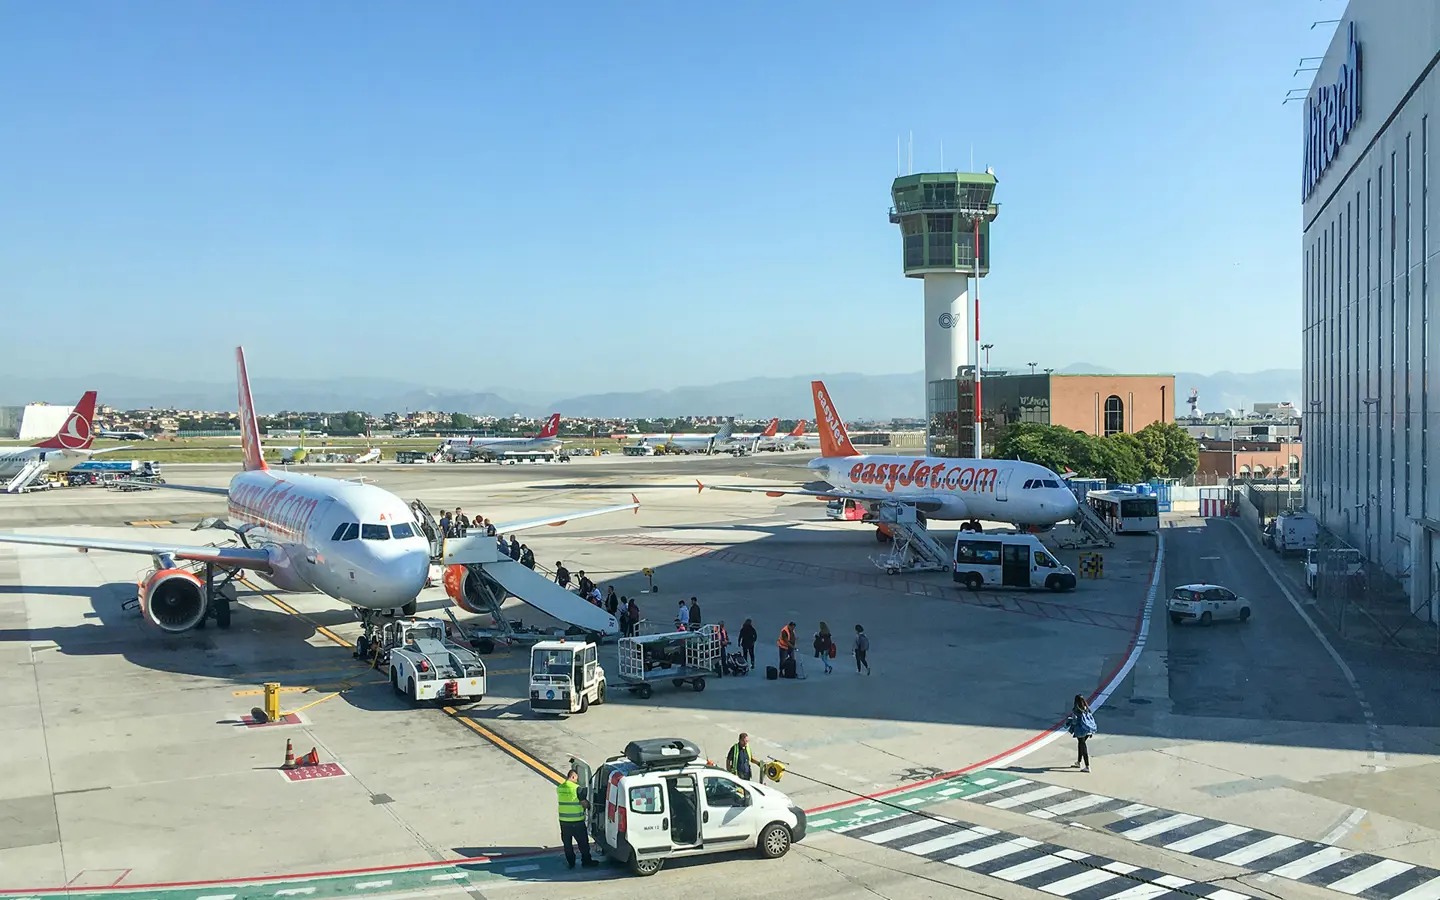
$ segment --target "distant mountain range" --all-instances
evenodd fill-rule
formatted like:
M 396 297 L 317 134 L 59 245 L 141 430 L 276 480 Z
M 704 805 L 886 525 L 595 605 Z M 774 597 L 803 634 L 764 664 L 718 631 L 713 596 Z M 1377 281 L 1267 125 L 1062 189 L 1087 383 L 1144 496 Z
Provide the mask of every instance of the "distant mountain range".
M 477 391 L 451 388 L 436 388 L 377 379 L 349 378 L 314 380 L 256 378 L 251 381 L 259 413 L 271 414 L 283 411 L 433 411 L 462 412 L 477 416 L 542 415 L 557 411 L 573 417 L 665 417 L 695 415 L 733 415 L 739 417 L 814 418 L 809 376 L 776 378 L 762 377 L 705 386 L 684 386 L 670 389 L 561 396 L 497 387 Z M 87 389 L 98 389 L 100 403 L 122 409 L 157 407 L 208 410 L 233 410 L 237 405 L 234 384 L 182 382 L 117 375 L 87 377 L 17 378 L 0 380 L 0 405 L 20 405 L 39 401 L 70 405 Z M 1197 388 L 1202 412 L 1248 408 L 1258 401 L 1300 401 L 1300 370 L 1278 369 L 1252 373 L 1176 373 L 1176 415 L 1188 414 L 1186 399 L 1191 388 Z M 841 413 L 848 419 L 887 419 L 925 415 L 923 375 L 916 372 L 890 375 L 822 374 Z M 1104 367 L 1079 363 L 1056 370 L 1064 374 L 1114 374 Z M 1007 371 L 1024 372 L 1029 368 L 1017 365 Z

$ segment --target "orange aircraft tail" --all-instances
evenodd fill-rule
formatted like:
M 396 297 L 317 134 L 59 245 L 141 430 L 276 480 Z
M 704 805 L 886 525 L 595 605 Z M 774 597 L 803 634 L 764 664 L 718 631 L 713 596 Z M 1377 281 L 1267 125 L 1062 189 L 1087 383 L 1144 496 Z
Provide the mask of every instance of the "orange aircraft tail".
M 93 423 L 96 401 L 96 391 L 87 391 L 68 416 L 58 432 L 48 440 L 35 444 L 35 447 L 45 449 L 82 450 L 91 448 L 93 438 Z
M 812 387 L 822 456 L 829 458 L 847 457 L 860 455 L 853 446 L 843 423 L 835 410 L 824 384 L 820 381 L 812 381 Z
M 805 429 L 808 424 L 806 420 L 800 420 L 793 431 L 789 433 L 788 437 L 801 437 L 805 434 Z
M 779 418 L 773 418 L 761 436 L 767 438 L 774 437 L 778 430 L 779 422 Z
M 236 350 L 240 429 L 244 471 L 248 471 L 269 469 L 263 456 L 257 417 L 254 411 L 243 348 L 237 346 Z

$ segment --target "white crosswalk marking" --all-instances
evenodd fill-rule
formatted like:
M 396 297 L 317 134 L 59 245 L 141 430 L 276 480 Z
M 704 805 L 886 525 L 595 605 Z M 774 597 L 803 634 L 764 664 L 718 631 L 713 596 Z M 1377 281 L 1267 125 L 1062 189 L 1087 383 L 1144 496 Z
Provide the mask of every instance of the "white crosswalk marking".
M 444 873 L 431 876 L 431 881 L 456 880 L 466 878 L 467 874 L 463 872 L 459 872 L 455 873 Z
M 963 868 L 969 868 L 982 863 L 994 860 L 1038 846 L 1040 842 L 1026 838 L 1015 838 L 1008 841 L 977 850 L 945 860 L 947 864 Z
M 1044 808 L 1045 812 L 1058 816 L 1071 814 L 1112 801 L 1112 798 L 1093 794 L 1088 794 L 1076 799 L 1070 800 Z
M 1022 863 L 991 873 L 991 877 L 1010 882 L 1017 882 L 1068 864 L 1069 861 L 1057 855 L 1049 855 Z
M 1289 879 L 1297 880 L 1353 855 L 1354 852 L 1331 846 L 1325 848 L 1272 870 L 1270 874 Z
M 1147 805 L 1135 803 L 1114 812 L 1121 819 L 1126 819 L 1156 810 L 1155 808 Z
M 1027 785 L 1034 784 L 1030 780 L 1021 778 L 976 793 L 967 798 L 969 800 L 977 800 L 983 797 L 990 796 L 1003 792 L 1015 789 Z
M 1172 889 L 1185 887 L 1192 883 L 1186 879 L 1171 875 L 1165 875 L 1155 879 L 1153 883 L 1139 885 L 1108 896 L 1104 900 L 1150 900 L 1171 893 Z
M 988 777 L 984 778 L 976 779 L 973 783 L 980 786 L 986 786 L 995 783 L 996 779 Z
M 1246 895 L 1242 894 L 1226 889 L 1220 889 L 1211 893 L 1203 895 L 1210 900 L 1252 900 Z
M 940 821 L 922 818 L 917 821 L 913 821 L 891 828 L 863 836 L 862 839 L 871 843 L 882 844 L 905 837 L 940 828 L 944 823 Z
M 1391 899 L 1392 900 L 1440 900 L 1440 876 L 1439 876 L 1413 888 Z
M 355 885 L 355 890 L 367 890 L 388 887 L 393 884 L 393 880 L 381 880 L 377 881 L 362 882 Z
M 1216 861 L 1238 866 L 1244 866 L 1250 863 L 1301 843 L 1299 839 L 1289 837 L 1281 835 L 1273 835 L 1268 838 L 1219 857 Z
M 1020 805 L 1034 803 L 1060 794 L 1069 793 L 1070 789 L 1058 786 L 1049 786 L 1018 794 L 1012 794 L 1006 797 L 986 803 L 987 805 L 998 809 L 1009 809 Z
M 1126 865 L 1124 870 L 1118 870 L 1113 867 L 1126 864 L 1111 864 L 1111 865 L 1072 876 L 1053 883 L 1041 886 L 1038 890 L 1064 897 L 1079 891 L 1105 883 L 1131 871 L 1135 871 L 1139 867 Z
M 999 833 L 992 829 L 976 826 L 971 828 L 935 838 L 904 848 L 905 852 L 920 856 L 924 856 L 936 851 L 943 850 Z
M 1326 886 L 1329 890 L 1352 895 L 1357 895 L 1385 881 L 1414 868 L 1415 865 L 1394 860 L 1384 859 L 1362 870 Z
M 1248 832 L 1253 829 L 1242 826 L 1231 824 L 1223 824 L 1187 838 L 1164 845 L 1165 849 L 1188 854 Z
M 922 797 L 913 797 L 900 801 L 899 805 L 907 807 L 912 807 L 927 802 L 928 798 Z
M 823 818 L 821 819 L 814 819 L 809 821 L 809 827 L 819 827 L 834 824 L 835 820 L 832 818 Z
M 1148 839 L 1185 826 L 1200 821 L 1202 817 L 1193 815 L 1177 813 L 1148 824 L 1131 829 L 1120 833 L 1121 836 L 1134 841 L 1143 841 Z

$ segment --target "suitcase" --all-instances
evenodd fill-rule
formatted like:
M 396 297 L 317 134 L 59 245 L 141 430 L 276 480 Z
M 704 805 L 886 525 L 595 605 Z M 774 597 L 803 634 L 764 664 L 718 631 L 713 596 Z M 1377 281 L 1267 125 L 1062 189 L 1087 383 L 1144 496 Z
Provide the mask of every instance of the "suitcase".
M 782 678 L 793 679 L 796 677 L 796 661 L 792 658 L 787 658 L 781 665 L 781 670 L 780 675 Z
M 778 669 L 774 666 L 766 666 L 766 680 L 777 680 L 779 676 Z

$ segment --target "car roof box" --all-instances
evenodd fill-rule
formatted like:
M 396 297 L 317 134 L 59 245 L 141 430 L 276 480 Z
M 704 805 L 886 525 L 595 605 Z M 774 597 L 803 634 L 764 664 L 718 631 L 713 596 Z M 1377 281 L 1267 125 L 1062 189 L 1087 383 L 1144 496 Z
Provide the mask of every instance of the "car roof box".
M 632 741 L 625 747 L 625 757 L 638 766 L 644 768 L 671 767 L 682 766 L 701 758 L 702 754 L 697 745 L 687 740 L 675 738 Z

